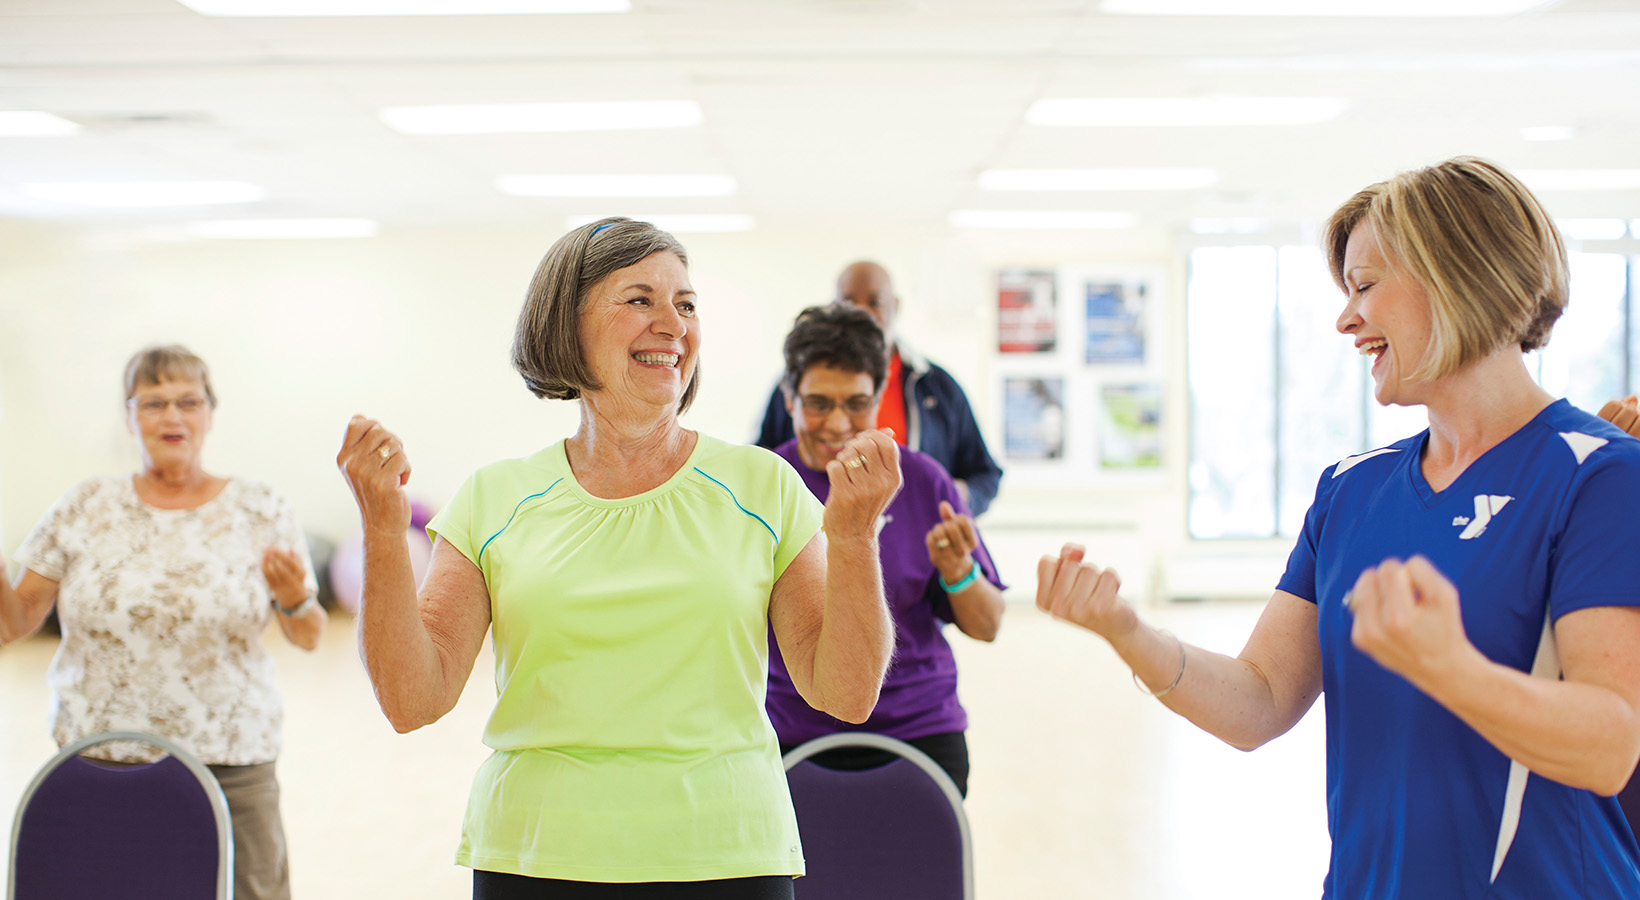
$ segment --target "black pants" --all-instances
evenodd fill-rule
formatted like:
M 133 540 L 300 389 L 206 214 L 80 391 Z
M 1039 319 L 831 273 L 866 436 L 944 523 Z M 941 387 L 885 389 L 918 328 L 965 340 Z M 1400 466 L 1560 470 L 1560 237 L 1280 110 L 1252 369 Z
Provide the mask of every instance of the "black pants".
M 541 879 L 513 874 L 474 870 L 473 900 L 793 900 L 793 878 L 784 875 L 695 882 L 608 883 Z
M 951 777 L 961 795 L 965 798 L 969 771 L 969 756 L 964 732 L 948 732 L 903 741 L 927 755 Z M 824 752 L 809 758 L 822 767 L 849 771 L 875 768 L 892 762 L 897 756 L 887 751 L 865 747 L 845 747 Z M 781 743 L 780 748 L 783 755 L 800 745 Z

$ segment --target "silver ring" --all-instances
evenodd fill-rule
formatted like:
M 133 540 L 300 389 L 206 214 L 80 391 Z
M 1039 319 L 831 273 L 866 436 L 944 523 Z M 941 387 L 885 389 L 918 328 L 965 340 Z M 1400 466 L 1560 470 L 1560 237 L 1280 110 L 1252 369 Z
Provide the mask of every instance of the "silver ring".
M 950 545 L 950 540 L 942 537 L 936 540 L 936 547 L 940 549 L 947 549 Z

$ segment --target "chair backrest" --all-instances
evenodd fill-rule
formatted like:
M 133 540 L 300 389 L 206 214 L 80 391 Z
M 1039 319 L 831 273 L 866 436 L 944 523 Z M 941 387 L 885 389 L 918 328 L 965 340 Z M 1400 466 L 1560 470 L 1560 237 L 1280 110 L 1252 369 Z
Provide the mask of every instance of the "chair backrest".
M 136 732 L 107 732 L 70 743 L 40 769 L 21 797 L 13 826 L 7 900 L 74 900 L 116 897 L 163 897 L 169 900 L 231 900 L 233 867 L 231 821 L 222 789 L 210 771 L 180 747 L 160 737 Z M 149 744 L 168 754 L 155 763 L 130 766 L 98 764 L 79 755 L 89 748 L 115 741 Z
M 931 900 L 971 900 L 974 894 L 971 837 L 960 793 L 947 774 L 927 755 L 904 742 L 878 734 L 845 732 L 812 740 L 785 754 L 784 763 L 802 839 L 807 875 L 794 882 L 798 900 L 902 898 L 913 897 Z M 823 768 L 808 757 L 839 747 L 869 747 L 887 751 L 898 758 L 877 768 L 849 771 Z

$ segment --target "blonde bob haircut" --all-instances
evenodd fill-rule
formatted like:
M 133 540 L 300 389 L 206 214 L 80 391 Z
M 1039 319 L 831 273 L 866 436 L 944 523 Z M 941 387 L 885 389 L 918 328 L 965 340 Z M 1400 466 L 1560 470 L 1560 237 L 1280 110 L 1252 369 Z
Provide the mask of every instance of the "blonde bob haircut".
M 210 379 L 208 368 L 203 360 L 181 344 L 147 346 L 132 356 L 125 367 L 124 378 L 125 400 L 130 401 L 141 386 L 158 386 L 167 380 L 198 381 L 202 385 L 207 401 L 212 409 L 216 407 L 217 401 Z
M 564 235 L 549 248 L 534 273 L 516 326 L 511 357 L 527 388 L 538 398 L 574 400 L 585 392 L 601 390 L 587 362 L 580 336 L 580 322 L 591 288 L 611 274 L 661 252 L 672 252 L 687 266 L 687 254 L 678 239 L 651 224 L 620 217 L 609 217 L 581 226 Z M 681 398 L 679 413 L 688 409 L 698 389 L 700 374 L 698 362 Z
M 1409 377 L 1418 381 L 1444 377 L 1508 344 L 1517 344 L 1523 352 L 1543 347 L 1568 300 L 1566 249 L 1548 213 L 1520 181 L 1492 162 L 1474 157 L 1457 157 L 1432 166 L 1401 174 L 1360 191 L 1335 211 L 1324 226 L 1323 246 L 1334 282 L 1348 295 L 1343 266 L 1349 237 L 1361 222 L 1371 223 L 1387 263 L 1424 289 L 1432 309 L 1432 335 L 1429 349 Z

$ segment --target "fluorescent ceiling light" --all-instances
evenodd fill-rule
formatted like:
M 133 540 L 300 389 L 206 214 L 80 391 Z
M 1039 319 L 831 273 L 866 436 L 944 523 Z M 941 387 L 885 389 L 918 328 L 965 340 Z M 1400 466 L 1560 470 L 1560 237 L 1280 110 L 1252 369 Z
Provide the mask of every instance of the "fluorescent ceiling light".
M 634 102 L 578 102 L 392 107 L 382 109 L 379 114 L 385 123 L 401 133 L 422 135 L 443 134 L 478 134 L 607 131 L 676 128 L 700 125 L 704 119 L 700 106 L 693 101 L 638 101 Z
M 1514 174 L 1534 190 L 1547 191 L 1624 190 L 1640 189 L 1640 169 L 1556 169 L 1552 170 L 1517 170 Z
M 1126 212 L 1029 210 L 958 210 L 951 213 L 948 221 L 952 227 L 976 229 L 1037 230 L 1107 230 L 1131 228 L 1137 224 L 1136 215 Z
M 1551 125 L 1547 126 L 1531 126 L 1521 128 L 1520 133 L 1523 140 L 1535 142 L 1558 141 L 1571 139 L 1575 136 L 1576 130 L 1573 126 L 1562 126 Z
M 725 196 L 734 194 L 737 188 L 734 178 L 724 175 L 509 175 L 498 179 L 498 188 L 504 193 L 516 196 L 539 197 L 694 197 Z
M 591 13 L 622 13 L 630 11 L 630 0 L 178 0 L 185 6 L 203 15 L 237 17 L 400 16 L 513 15 Z
M 755 217 L 747 214 L 649 214 L 626 214 L 627 218 L 650 223 L 661 230 L 673 233 L 717 233 L 750 231 L 756 226 Z M 608 214 L 598 215 L 573 215 L 567 218 L 567 226 L 572 229 L 591 222 L 606 218 Z
M 1076 127 L 1238 126 L 1311 124 L 1337 119 L 1349 105 L 1345 99 L 1324 97 L 1226 97 L 1192 98 L 1058 98 L 1037 100 L 1027 111 L 1027 122 L 1034 125 Z
M 1547 0 L 1105 0 L 1100 6 L 1100 12 L 1111 14 L 1144 15 L 1217 16 L 1361 17 L 1462 17 L 1515 15 L 1548 5 Z
M 195 237 L 215 239 L 323 239 L 372 237 L 378 233 L 379 226 L 374 220 L 359 218 L 316 218 L 312 219 L 247 219 L 198 221 L 188 225 L 188 232 Z
M 1627 230 L 1627 224 L 1623 219 L 1609 218 L 1556 218 L 1555 223 L 1564 236 L 1578 240 L 1615 240 L 1623 238 Z
M 982 189 L 1001 191 L 1122 191 L 1145 190 L 1183 190 L 1208 186 L 1217 182 L 1217 172 L 1211 169 L 1189 168 L 1133 168 L 1129 169 L 1055 169 L 987 170 L 980 173 L 978 184 Z
M 1188 228 L 1192 233 L 1205 235 L 1248 234 L 1262 233 L 1269 230 L 1270 224 L 1268 219 L 1247 217 L 1209 218 L 1189 219 Z
M 0 137 L 31 136 L 59 136 L 73 134 L 83 130 L 79 124 L 45 112 L 35 111 L 0 111 Z
M 26 195 L 54 202 L 101 207 L 162 207 L 246 203 L 260 201 L 264 196 L 264 191 L 256 185 L 244 182 L 101 182 L 24 184 L 21 189 Z

